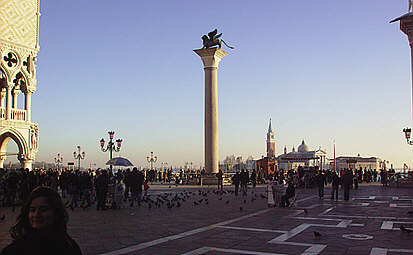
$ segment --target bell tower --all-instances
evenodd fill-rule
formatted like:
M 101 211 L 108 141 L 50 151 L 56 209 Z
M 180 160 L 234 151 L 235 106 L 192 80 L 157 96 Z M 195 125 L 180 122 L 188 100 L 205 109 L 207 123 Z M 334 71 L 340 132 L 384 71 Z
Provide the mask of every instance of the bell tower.
M 0 167 L 2 167 L 7 156 L 16 155 L 23 168 L 32 168 L 32 163 L 38 150 L 38 143 L 39 137 L 38 128 L 38 124 L 31 121 L 31 96 L 36 90 L 36 57 L 39 50 L 38 34 L 39 34 L 39 0 L 2 0 L 0 3 Z M 18 153 L 6 153 L 7 146 L 11 139 L 17 144 L 18 149 Z M 24 96 L 24 104 L 23 109 L 18 109 L 18 96 Z
M 267 149 L 267 157 L 274 157 L 275 155 L 275 138 L 274 131 L 273 131 L 271 119 L 270 118 L 269 125 L 267 135 L 267 141 L 266 139 Z

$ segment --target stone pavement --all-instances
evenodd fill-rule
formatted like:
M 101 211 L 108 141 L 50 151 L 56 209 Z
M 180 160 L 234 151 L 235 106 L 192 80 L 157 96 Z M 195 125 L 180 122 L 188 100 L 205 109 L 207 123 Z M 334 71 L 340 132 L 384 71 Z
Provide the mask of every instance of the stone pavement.
M 76 208 L 73 212 L 69 210 L 69 233 L 80 245 L 84 254 L 185 254 L 190 255 L 209 254 L 370 254 L 374 255 L 389 254 L 413 254 L 413 235 L 400 231 L 400 225 L 413 229 L 413 216 L 406 213 L 413 209 L 413 188 L 403 188 L 383 187 L 376 185 L 361 185 L 358 190 L 351 190 L 350 201 L 342 201 L 342 190 L 337 201 L 329 199 L 330 188 L 326 189 L 324 200 L 318 198 L 316 189 L 301 190 L 297 200 L 297 206 L 290 208 L 268 207 L 266 187 L 262 186 L 250 189 L 247 197 L 240 196 L 236 197 L 232 193 L 215 194 L 216 189 L 206 187 L 186 186 L 173 187 L 152 184 L 149 194 L 155 200 L 158 194 L 169 194 L 168 200 L 177 194 L 181 197 L 183 192 L 191 194 L 187 201 L 180 201 L 181 207 L 168 208 L 165 204 L 160 207 L 153 206 L 149 209 L 145 202 L 142 207 L 125 205 L 125 209 L 96 211 L 94 207 L 84 210 Z M 0 223 L 0 249 L 11 242 L 6 232 L 15 219 L 19 208 L 13 213 L 10 208 L 0 207 L 0 215 L 6 214 L 6 220 Z M 314 230 L 323 235 L 316 238 L 313 234 Z M 193 203 L 202 200 L 198 205 Z M 225 189 L 232 190 L 233 186 Z

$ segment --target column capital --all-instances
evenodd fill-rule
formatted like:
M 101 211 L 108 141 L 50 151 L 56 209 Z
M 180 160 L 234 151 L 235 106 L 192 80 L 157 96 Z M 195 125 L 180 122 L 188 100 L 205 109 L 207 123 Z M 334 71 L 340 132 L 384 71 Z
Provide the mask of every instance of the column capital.
M 400 20 L 400 30 L 405 33 L 408 37 L 408 38 L 410 45 L 413 45 L 413 15 L 409 14 L 404 16 Z
M 218 68 L 218 65 L 222 58 L 228 54 L 227 52 L 218 47 L 214 47 L 216 48 L 201 49 L 195 50 L 193 51 L 198 54 L 201 58 L 203 62 L 204 66 L 204 68 Z

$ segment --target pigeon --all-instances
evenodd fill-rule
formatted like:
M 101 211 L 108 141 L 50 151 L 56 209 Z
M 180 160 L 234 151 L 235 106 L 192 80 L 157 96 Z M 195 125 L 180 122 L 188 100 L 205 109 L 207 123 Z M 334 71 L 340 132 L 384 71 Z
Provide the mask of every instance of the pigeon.
M 228 200 L 224 203 L 228 204 L 229 202 L 229 200 Z
M 401 231 L 405 232 L 409 234 L 412 232 L 413 232 L 413 230 L 405 228 L 403 225 L 400 225 L 400 227 Z
M 413 215 L 413 210 L 409 211 L 406 213 L 409 215 Z
M 217 200 L 222 200 L 222 197 L 221 197 Z
M 318 231 L 313 231 L 313 235 L 317 238 L 322 236 L 321 233 L 317 232 Z
M 240 207 L 240 211 L 243 211 L 243 207 Z
M 1 220 L 5 220 L 5 215 L 3 215 L 0 219 Z

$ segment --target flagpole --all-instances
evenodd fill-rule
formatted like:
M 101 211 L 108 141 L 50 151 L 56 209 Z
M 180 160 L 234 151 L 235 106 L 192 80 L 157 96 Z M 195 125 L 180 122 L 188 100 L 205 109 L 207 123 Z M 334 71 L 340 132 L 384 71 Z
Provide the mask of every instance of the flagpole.
M 334 170 L 337 174 L 336 165 L 336 142 L 334 139 Z

